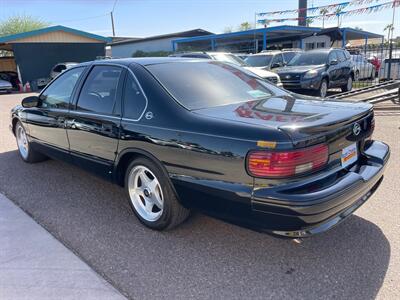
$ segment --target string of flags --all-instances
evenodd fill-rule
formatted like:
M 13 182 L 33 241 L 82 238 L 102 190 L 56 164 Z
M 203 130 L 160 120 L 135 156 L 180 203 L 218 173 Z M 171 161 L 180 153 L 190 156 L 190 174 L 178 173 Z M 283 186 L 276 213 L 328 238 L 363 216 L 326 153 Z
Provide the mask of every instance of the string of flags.
M 319 15 L 310 16 L 304 17 L 294 17 L 271 19 L 258 19 L 257 22 L 259 24 L 267 25 L 271 23 L 279 23 L 288 21 L 309 20 L 317 20 L 322 19 L 327 20 L 341 16 L 343 17 L 356 15 L 376 13 L 382 10 L 396 7 L 400 7 L 400 0 L 394 0 L 380 4 L 344 11 L 343 12 L 343 8 L 348 6 L 353 4 L 353 6 L 372 2 L 377 0 L 357 0 L 353 1 L 345 2 L 312 8 L 307 8 L 308 12 L 312 13 L 313 10 L 321 12 L 322 9 L 326 9 L 324 13 Z M 261 16 L 277 14 L 279 12 L 269 12 L 265 13 L 257 13 L 257 16 Z M 297 9 L 295 10 L 291 10 L 281 11 L 283 15 L 283 13 L 294 12 L 298 12 L 303 9 Z M 332 12 L 333 7 L 334 11 Z
M 292 14 L 301 12 L 306 10 L 308 12 L 312 14 L 313 14 L 317 11 L 326 10 L 330 12 L 339 8 L 343 9 L 344 8 L 348 6 L 357 6 L 371 3 L 381 1 L 379 0 L 352 0 L 354 1 L 350 1 L 339 3 L 326 5 L 308 8 L 304 8 L 287 10 L 278 11 L 266 12 L 257 13 L 257 16 L 270 16 L 275 15 Z

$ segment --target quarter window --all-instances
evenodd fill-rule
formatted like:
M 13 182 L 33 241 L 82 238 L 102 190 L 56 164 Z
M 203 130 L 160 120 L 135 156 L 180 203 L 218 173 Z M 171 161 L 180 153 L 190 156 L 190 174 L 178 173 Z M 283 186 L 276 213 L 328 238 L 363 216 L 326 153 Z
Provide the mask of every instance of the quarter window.
M 125 118 L 133 119 L 135 120 L 139 119 L 143 112 L 146 106 L 146 101 L 145 97 L 131 74 L 128 74 L 127 79 L 125 84 L 123 100 L 124 106 L 124 112 L 123 114 Z
M 44 90 L 40 97 L 41 102 L 40 107 L 45 108 L 49 108 L 68 109 L 70 100 L 73 90 L 77 82 L 85 67 L 78 67 L 70 70 L 66 72 L 61 74 L 49 87 Z
M 80 110 L 94 112 L 104 114 L 113 114 L 116 99 L 116 95 L 119 81 L 122 72 L 122 68 L 111 66 L 95 66 L 91 71 L 85 82 L 80 94 L 77 105 L 77 109 Z

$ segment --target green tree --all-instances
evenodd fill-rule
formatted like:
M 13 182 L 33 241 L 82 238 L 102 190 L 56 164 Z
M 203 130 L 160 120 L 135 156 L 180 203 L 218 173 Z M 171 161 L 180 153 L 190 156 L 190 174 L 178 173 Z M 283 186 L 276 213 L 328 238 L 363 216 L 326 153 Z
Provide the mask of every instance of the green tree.
M 335 11 L 335 13 L 337 17 L 337 27 L 340 27 L 341 23 L 341 12 L 343 11 L 343 7 L 338 7 Z
M 228 26 L 224 28 L 224 33 L 229 33 L 233 32 L 233 27 L 232 26 Z
M 10 17 L 6 20 L 0 21 L 0 36 L 5 36 L 25 32 L 43 28 L 48 26 L 50 24 L 35 17 L 27 15 L 16 15 Z
M 253 25 L 250 23 L 246 21 L 246 22 L 241 23 L 238 27 L 238 31 L 244 31 L 249 30 L 253 28 Z
M 322 28 L 324 28 L 325 24 L 325 18 L 326 14 L 330 11 L 326 8 L 322 8 L 320 11 L 320 13 L 323 17 L 322 20 L 323 24 L 322 22 Z
M 384 30 L 385 31 L 383 32 L 388 31 L 388 42 L 390 43 L 391 38 L 391 34 L 394 29 L 394 28 L 393 24 L 389 24 L 385 26 Z

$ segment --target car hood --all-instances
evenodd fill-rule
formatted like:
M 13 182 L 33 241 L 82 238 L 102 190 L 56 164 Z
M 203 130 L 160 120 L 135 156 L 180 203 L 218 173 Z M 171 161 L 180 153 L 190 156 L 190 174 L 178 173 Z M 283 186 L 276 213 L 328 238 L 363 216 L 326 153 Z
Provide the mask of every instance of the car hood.
M 277 74 L 270 71 L 265 70 L 260 68 L 252 67 L 243 67 L 246 69 L 250 71 L 263 78 L 274 77 L 278 77 L 278 75 Z
M 372 105 L 367 103 L 320 100 L 316 99 L 295 97 L 291 95 L 284 95 L 280 96 L 275 96 L 261 100 L 257 100 L 215 107 L 195 110 L 194 112 L 205 116 L 250 124 L 265 127 L 274 128 L 285 132 L 294 139 L 307 136 L 318 134 L 337 129 L 370 113 L 372 109 Z
M 9 82 L 5 80 L 0 79 L 0 87 L 5 88 L 13 87 L 11 86 L 13 85 Z
M 301 73 L 299 74 L 305 73 L 311 70 L 317 69 L 321 69 L 324 65 L 308 65 L 306 66 L 288 66 L 281 68 L 280 68 L 275 71 L 279 74 L 281 74 L 292 73 L 290 74 L 297 73 Z

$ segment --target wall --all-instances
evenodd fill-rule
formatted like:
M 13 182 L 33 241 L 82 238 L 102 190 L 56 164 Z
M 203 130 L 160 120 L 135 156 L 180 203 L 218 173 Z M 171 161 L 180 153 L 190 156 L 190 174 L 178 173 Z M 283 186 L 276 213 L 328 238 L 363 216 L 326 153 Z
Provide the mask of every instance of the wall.
M 17 71 L 15 62 L 14 57 L 1 57 L 0 60 L 0 71 Z
M 105 43 L 17 43 L 12 45 L 16 62 L 19 67 L 23 83 L 41 78 L 48 78 L 51 68 L 58 63 L 63 62 L 81 62 L 94 60 L 98 56 L 105 56 Z
M 325 43 L 325 48 L 330 48 L 331 46 L 331 40 L 329 36 L 323 35 L 319 35 L 321 36 L 310 36 L 302 40 L 303 49 L 306 49 L 306 44 L 309 43 L 314 43 L 314 49 L 318 48 L 317 47 L 317 43 Z
M 163 51 L 172 51 L 172 45 L 171 41 L 177 38 L 176 37 L 167 38 L 147 41 L 140 42 L 115 45 L 111 45 L 111 52 L 113 57 L 119 58 L 132 57 L 133 53 L 139 50 L 146 52 Z

